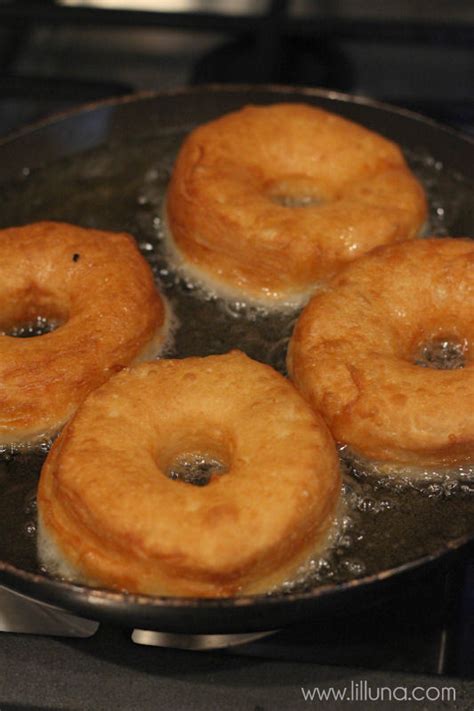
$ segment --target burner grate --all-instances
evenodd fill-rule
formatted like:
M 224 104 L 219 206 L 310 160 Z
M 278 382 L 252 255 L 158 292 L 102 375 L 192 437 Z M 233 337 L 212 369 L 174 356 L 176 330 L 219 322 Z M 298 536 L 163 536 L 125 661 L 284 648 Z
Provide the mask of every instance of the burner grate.
M 471 656 L 474 645 L 474 561 L 467 565 L 461 562 L 448 572 L 433 571 L 401 594 L 382 598 L 378 604 L 352 615 L 340 615 L 327 619 L 309 620 L 286 629 L 246 634 L 197 635 L 175 634 L 139 629 L 124 631 L 129 640 L 141 646 L 166 647 L 191 651 L 227 650 L 234 655 L 272 660 L 318 664 L 420 674 L 424 673 L 474 679 L 474 661 Z M 0 632 L 10 632 L 74 638 L 93 637 L 99 630 L 99 623 L 32 600 L 0 586 Z M 107 639 L 114 629 L 107 623 L 101 623 L 102 636 Z

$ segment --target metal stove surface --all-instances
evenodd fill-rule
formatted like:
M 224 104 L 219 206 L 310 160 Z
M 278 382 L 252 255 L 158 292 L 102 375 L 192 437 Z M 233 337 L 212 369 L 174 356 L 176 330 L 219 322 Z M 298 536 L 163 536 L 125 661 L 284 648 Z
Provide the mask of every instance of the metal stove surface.
M 446 675 L 474 679 L 474 565 L 461 562 L 447 574 L 439 571 L 431 573 L 402 593 L 382 600 L 376 605 L 354 615 L 348 610 L 347 614 L 314 623 L 310 620 L 283 630 L 271 630 L 258 634 L 224 635 L 184 635 L 122 629 L 123 639 L 144 645 L 201 651 L 220 649 L 244 656 L 342 666 L 357 666 L 376 670 Z M 93 637 L 99 629 L 99 622 L 81 618 L 50 606 L 38 603 L 4 588 L 0 588 L 0 632 L 80 638 Z M 106 638 L 112 627 L 104 624 L 99 632 Z
M 415 689 L 429 695 L 429 704 L 404 705 L 439 711 L 450 707 L 459 711 L 472 711 L 474 698 L 473 639 L 473 619 L 466 616 L 466 605 L 472 605 L 474 567 L 460 567 L 447 577 L 440 575 L 427 577 L 420 585 L 353 618 L 350 613 L 317 625 L 310 622 L 236 645 L 217 649 L 221 640 L 152 638 L 156 633 L 139 632 L 79 619 L 57 611 L 32 610 L 31 603 L 2 590 L 0 600 L 3 611 L 0 624 L 5 630 L 8 624 L 27 632 L 26 618 L 37 626 L 32 634 L 0 633 L 0 707 L 3 711 L 43 709 L 138 711 L 157 708 L 202 711 L 229 709 L 233 711 L 269 711 L 307 707 L 313 693 L 313 702 L 330 711 L 350 707 L 366 710 L 370 705 L 377 709 L 397 709 Z

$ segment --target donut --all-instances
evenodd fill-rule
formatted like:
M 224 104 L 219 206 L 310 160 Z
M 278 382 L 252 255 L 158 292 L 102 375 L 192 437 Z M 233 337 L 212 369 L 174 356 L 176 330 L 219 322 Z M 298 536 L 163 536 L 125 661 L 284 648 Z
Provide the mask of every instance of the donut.
M 314 413 L 288 380 L 266 365 L 253 361 L 237 350 L 225 355 L 154 361 L 122 371 L 86 399 L 53 446 L 42 469 L 38 493 L 40 557 L 51 571 L 93 584 L 145 594 L 215 597 L 266 591 L 290 575 L 327 541 L 340 493 L 340 476 L 336 447 L 322 419 Z M 184 479 L 170 477 L 181 458 L 221 462 L 221 473 L 213 472 L 207 485 L 197 486 Z
M 410 171 L 398 146 L 381 136 L 335 114 L 305 104 L 277 104 L 268 106 L 249 106 L 200 126 L 190 133 L 179 151 L 167 193 L 165 212 L 168 241 L 175 260 L 194 277 L 230 297 L 245 295 L 248 300 L 275 307 L 300 303 L 322 282 L 345 263 L 381 244 L 410 239 L 417 235 L 426 218 L 426 203 L 423 189 Z
M 155 356 L 161 347 L 164 335 L 165 310 L 163 302 L 155 288 L 150 268 L 141 256 L 131 236 L 52 222 L 40 222 L 33 224 L 0 230 L 0 445 L 24 445 L 57 432 L 91 390 L 100 385 L 116 371 L 137 360 Z M 55 330 L 33 338 L 16 338 L 9 335 L 16 326 L 34 321 L 39 316 L 58 326 Z
M 322 414 L 335 439 L 358 457 L 377 465 L 377 471 L 411 474 L 428 469 L 448 469 L 474 460 L 474 254 L 474 243 L 471 239 L 451 238 L 427 238 L 380 247 L 347 266 L 331 280 L 326 290 L 314 296 L 299 316 L 289 347 L 288 368 L 294 383 L 310 404 Z M 450 349 L 457 354 L 457 358 L 446 361 L 440 355 Z

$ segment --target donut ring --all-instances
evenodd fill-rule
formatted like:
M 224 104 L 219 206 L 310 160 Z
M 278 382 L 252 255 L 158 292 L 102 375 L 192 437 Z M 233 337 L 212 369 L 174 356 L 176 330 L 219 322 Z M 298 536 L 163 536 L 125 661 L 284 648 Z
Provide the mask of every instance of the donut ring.
M 320 411 L 337 441 L 364 458 L 399 471 L 409 471 L 419 467 L 451 467 L 474 460 L 474 244 L 472 240 L 430 238 L 378 248 L 343 269 L 330 283 L 326 291 L 314 296 L 299 318 L 290 344 L 288 366 L 294 383 L 313 407 Z M 439 341 L 457 343 L 463 352 L 464 367 L 450 370 L 437 369 L 416 364 L 425 348 L 429 349 Z
M 178 155 L 169 187 L 166 206 L 168 232 L 173 249 L 188 271 L 231 296 L 243 294 L 248 298 L 268 304 L 299 303 L 321 282 L 347 262 L 381 244 L 409 239 L 417 235 L 425 220 L 426 204 L 422 188 L 408 168 L 399 148 L 385 138 L 341 117 L 304 104 L 278 104 L 264 107 L 249 106 L 199 127 L 187 137 Z
M 336 447 L 322 419 L 315 415 L 289 382 L 275 371 L 235 351 L 227 355 L 151 362 L 121 372 L 87 398 L 53 447 L 43 467 L 38 492 L 38 507 L 41 531 L 39 541 L 40 556 L 50 568 L 70 577 L 139 593 L 215 597 L 263 591 L 284 580 L 326 541 L 341 488 Z M 169 478 L 166 473 L 180 454 L 198 452 L 225 462 L 228 473 L 214 474 L 207 486 L 199 487 Z
M 165 314 L 164 305 L 154 285 L 151 271 L 129 235 L 86 229 L 62 223 L 42 222 L 25 226 L 0 230 L 0 344 L 0 444 L 24 444 L 54 434 L 72 414 L 87 394 L 106 380 L 117 370 L 138 359 L 156 355 L 162 343 Z M 34 320 L 39 315 L 59 325 L 55 331 L 33 338 L 16 338 L 6 335 L 13 326 Z

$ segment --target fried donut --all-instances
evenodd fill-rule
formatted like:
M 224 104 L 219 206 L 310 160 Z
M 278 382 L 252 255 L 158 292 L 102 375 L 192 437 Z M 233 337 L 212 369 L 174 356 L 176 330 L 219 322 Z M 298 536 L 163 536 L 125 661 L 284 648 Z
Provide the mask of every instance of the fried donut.
M 164 304 L 154 285 L 151 271 L 139 252 L 131 236 L 82 228 L 63 223 L 41 222 L 25 226 L 0 230 L 0 426 L 0 444 L 24 444 L 55 433 L 69 418 L 86 395 L 120 369 L 134 361 L 156 355 L 163 341 L 165 313 Z M 33 338 L 15 338 L 8 335 L 15 326 L 33 321 L 39 315 L 58 325 L 55 331 Z
M 298 320 L 290 343 L 288 365 L 294 383 L 313 407 L 321 412 L 336 440 L 364 459 L 383 465 L 381 471 L 414 473 L 417 468 L 448 468 L 474 460 L 474 241 L 466 239 L 431 238 L 377 248 L 345 268 L 331 281 L 326 291 L 313 297 Z M 432 356 L 450 348 L 458 354 L 456 366 Z
M 337 115 L 305 104 L 278 104 L 264 107 L 249 106 L 199 127 L 186 139 L 178 155 L 167 194 L 166 219 L 170 244 L 184 267 L 193 275 L 233 296 L 243 294 L 249 299 L 276 306 L 305 300 L 318 283 L 325 280 L 343 264 L 378 245 L 415 237 L 426 219 L 426 204 L 423 190 L 407 166 L 399 148 L 387 139 Z
M 123 371 L 89 396 L 54 445 L 42 469 L 38 494 L 40 524 L 39 551 L 47 566 L 67 576 L 133 592 L 172 595 L 216 597 L 264 591 L 289 576 L 326 541 L 340 493 L 340 475 L 335 445 L 322 419 L 314 413 L 288 381 L 270 367 L 252 360 L 236 350 L 226 355 L 148 363 Z M 207 486 L 197 486 L 168 476 L 179 459 L 197 454 L 207 460 L 220 460 L 226 472 L 213 474 Z

